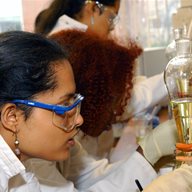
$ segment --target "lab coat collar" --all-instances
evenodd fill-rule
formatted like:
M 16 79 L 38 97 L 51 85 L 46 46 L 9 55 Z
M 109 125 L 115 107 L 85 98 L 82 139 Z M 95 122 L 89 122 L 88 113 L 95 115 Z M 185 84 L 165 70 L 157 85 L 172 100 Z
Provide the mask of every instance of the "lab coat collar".
M 0 136 L 0 167 L 3 169 L 6 174 L 8 178 L 8 179 L 20 173 L 24 173 L 25 172 L 25 168 L 23 164 L 21 162 L 16 156 L 5 141 L 1 135 Z
M 85 32 L 87 30 L 88 26 L 77 21 L 70 17 L 66 15 L 62 15 L 58 20 L 54 28 L 50 33 L 51 34 L 64 29 L 66 30 L 67 29 L 75 29 Z

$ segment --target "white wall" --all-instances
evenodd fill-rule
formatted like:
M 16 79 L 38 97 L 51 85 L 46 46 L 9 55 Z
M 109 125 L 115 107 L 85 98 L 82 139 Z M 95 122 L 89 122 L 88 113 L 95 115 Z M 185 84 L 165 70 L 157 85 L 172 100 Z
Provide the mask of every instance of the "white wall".
M 154 49 L 145 49 L 143 54 L 142 55 L 139 60 L 139 74 L 144 75 L 148 77 L 152 76 L 159 73 L 163 72 L 168 62 L 168 61 L 165 54 L 165 48 L 156 48 Z
M 52 0 L 22 0 L 23 10 L 24 30 L 29 31 L 34 31 L 34 22 L 36 17 L 40 11 L 48 7 L 51 1 Z

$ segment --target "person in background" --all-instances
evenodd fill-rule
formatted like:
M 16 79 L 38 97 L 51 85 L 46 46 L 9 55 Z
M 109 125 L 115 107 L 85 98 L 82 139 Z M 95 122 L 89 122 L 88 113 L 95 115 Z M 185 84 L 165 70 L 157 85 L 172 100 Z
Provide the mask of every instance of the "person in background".
M 48 37 L 58 42 L 62 47 L 68 47 L 70 50 L 69 60 L 72 66 L 75 75 L 75 79 L 78 92 L 81 92 L 86 98 L 82 107 L 82 114 L 84 117 L 84 123 L 81 127 L 82 132 L 79 135 L 79 139 L 86 150 L 96 158 L 109 157 L 109 153 L 113 145 L 114 141 L 111 128 L 112 124 L 116 122 L 116 118 L 122 114 L 124 110 L 124 108 L 131 96 L 131 92 L 133 84 L 132 79 L 134 75 L 135 60 L 139 54 L 141 54 L 142 50 L 138 45 L 133 42 L 129 49 L 128 49 L 117 44 L 111 40 L 101 38 L 92 33 L 87 33 L 75 30 L 63 30 Z
M 120 0 L 103 0 L 99 1 L 91 0 L 53 0 L 49 7 L 46 9 L 41 11 L 36 18 L 35 23 L 35 32 L 40 34 L 47 35 L 56 31 L 63 29 L 75 29 L 83 31 L 88 31 L 93 32 L 101 37 L 106 38 L 111 30 L 113 30 L 114 26 L 118 19 L 117 16 Z

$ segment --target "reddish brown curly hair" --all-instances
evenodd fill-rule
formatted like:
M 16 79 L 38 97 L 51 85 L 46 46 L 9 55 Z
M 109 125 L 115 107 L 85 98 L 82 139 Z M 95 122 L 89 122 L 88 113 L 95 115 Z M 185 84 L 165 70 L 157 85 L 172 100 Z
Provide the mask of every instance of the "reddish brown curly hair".
M 54 34 L 49 37 L 68 49 L 69 51 L 69 62 L 71 63 L 74 73 L 76 83 L 77 91 L 78 92 L 85 96 L 82 106 L 81 113 L 84 118 L 84 124 L 80 127 L 84 133 L 95 137 L 100 135 L 105 130 L 111 127 L 112 122 L 115 118 L 115 116 L 123 114 L 123 109 L 130 97 L 131 91 L 133 85 L 132 80 L 134 73 L 134 67 L 135 59 L 142 53 L 142 49 L 135 43 L 130 41 L 130 45 L 128 49 L 117 44 L 112 40 L 103 39 L 93 34 L 88 33 L 75 30 L 64 30 Z

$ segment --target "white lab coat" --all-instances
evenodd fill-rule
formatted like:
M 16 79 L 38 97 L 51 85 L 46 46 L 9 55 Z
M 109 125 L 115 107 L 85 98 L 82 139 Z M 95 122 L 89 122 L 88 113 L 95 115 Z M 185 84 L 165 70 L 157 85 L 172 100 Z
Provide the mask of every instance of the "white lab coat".
M 136 82 L 133 87 L 131 98 L 126 107 L 125 108 L 124 114 L 121 116 L 121 120 L 127 119 L 127 118 L 139 113 L 149 108 L 153 107 L 158 104 L 163 103 L 163 104 L 168 103 L 168 93 L 164 82 L 164 78 L 163 73 L 161 73 L 145 79 L 141 81 Z
M 30 159 L 23 163 L 24 165 L 20 162 L 1 136 L 0 137 L 0 192 L 8 192 L 6 191 L 15 192 L 56 192 L 65 191 L 70 192 L 79 191 L 84 192 L 88 191 L 101 192 L 137 192 L 137 187 L 134 180 L 138 178 L 144 187 L 151 182 L 157 175 L 151 166 L 140 154 L 136 152 L 129 158 L 114 164 L 109 164 L 107 159 L 96 161 L 86 153 L 77 142 L 75 146 L 71 151 L 71 155 L 69 159 L 63 162 L 58 163 L 58 170 L 56 167 L 56 162 L 52 162 L 38 159 Z

